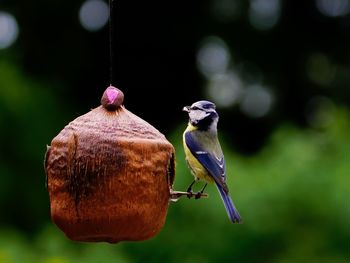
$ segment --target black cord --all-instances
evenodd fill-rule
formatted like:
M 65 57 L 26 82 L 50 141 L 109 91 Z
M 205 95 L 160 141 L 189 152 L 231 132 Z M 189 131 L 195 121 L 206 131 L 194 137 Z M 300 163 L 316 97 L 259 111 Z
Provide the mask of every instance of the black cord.
M 114 60 L 113 45 L 114 41 L 113 37 L 115 37 L 114 34 L 114 30 L 113 11 L 113 0 L 109 0 L 109 12 L 110 10 L 109 17 L 109 43 L 110 69 L 110 85 L 112 85 L 113 87 L 114 77 L 113 73 L 114 67 Z

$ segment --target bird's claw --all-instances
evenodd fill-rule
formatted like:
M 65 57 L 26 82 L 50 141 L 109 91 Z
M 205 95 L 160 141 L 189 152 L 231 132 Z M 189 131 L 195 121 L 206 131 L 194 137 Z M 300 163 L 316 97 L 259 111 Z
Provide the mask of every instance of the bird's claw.
M 193 191 L 192 190 L 192 184 L 187 190 L 187 194 L 188 192 L 187 196 L 189 199 L 193 197 L 194 195 Z
M 190 199 L 194 196 L 196 195 L 191 191 L 193 190 L 187 190 L 187 194 L 188 192 L 187 197 Z
M 203 191 L 199 191 L 201 192 L 197 192 L 195 195 L 195 199 L 200 199 L 202 197 L 203 193 Z

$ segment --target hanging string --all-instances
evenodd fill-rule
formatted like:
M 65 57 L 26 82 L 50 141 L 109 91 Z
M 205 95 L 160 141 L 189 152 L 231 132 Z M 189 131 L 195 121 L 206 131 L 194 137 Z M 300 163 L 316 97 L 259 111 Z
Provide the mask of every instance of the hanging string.
M 109 47 L 110 65 L 110 85 L 112 85 L 113 87 L 114 77 L 113 73 L 114 67 L 114 60 L 113 45 L 114 29 L 113 12 L 113 4 L 114 0 L 109 0 L 109 12 L 110 10 L 109 17 Z

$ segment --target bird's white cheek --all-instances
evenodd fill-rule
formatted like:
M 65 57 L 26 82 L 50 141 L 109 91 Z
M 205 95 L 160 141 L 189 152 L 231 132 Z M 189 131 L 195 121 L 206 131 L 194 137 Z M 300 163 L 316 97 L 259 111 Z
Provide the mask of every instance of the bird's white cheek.
M 197 123 L 201 120 L 208 116 L 209 114 L 203 111 L 198 110 L 194 110 L 189 113 L 189 115 L 191 122 L 195 122 Z

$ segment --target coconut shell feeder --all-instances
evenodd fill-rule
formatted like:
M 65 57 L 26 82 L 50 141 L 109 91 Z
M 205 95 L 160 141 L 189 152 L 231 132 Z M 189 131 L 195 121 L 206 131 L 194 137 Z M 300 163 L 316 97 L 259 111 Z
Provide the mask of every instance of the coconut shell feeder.
M 164 225 L 170 200 L 175 200 L 184 195 L 191 197 L 192 193 L 173 191 L 172 187 L 175 176 L 175 150 L 171 143 L 154 127 L 129 111 L 123 105 L 124 94 L 117 88 L 110 86 L 105 91 L 101 100 L 102 105 L 79 117 L 68 124 L 52 141 L 46 152 L 45 163 L 52 221 L 71 239 L 77 241 L 94 242 L 103 241 L 111 243 L 122 241 L 139 241 L 148 239 L 156 235 Z

